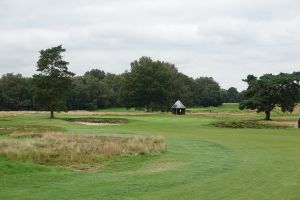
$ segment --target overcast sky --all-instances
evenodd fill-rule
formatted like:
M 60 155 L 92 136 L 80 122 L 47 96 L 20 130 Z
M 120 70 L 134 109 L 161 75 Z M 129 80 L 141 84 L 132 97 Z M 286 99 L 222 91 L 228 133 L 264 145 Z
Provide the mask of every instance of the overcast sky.
M 233 86 L 240 90 L 247 87 L 241 80 L 249 74 L 260 75 L 267 73 L 292 72 L 300 70 L 300 0 L 150 0 L 6 0 L 0 0 L 0 74 L 11 72 L 20 73 L 26 76 L 30 76 L 35 73 L 35 68 L 40 50 L 62 44 L 67 50 L 64 58 L 70 62 L 69 69 L 79 75 L 93 68 L 99 68 L 107 72 L 120 73 L 130 69 L 130 62 L 142 56 L 148 56 L 175 64 L 179 71 L 195 78 L 201 76 L 210 76 L 216 79 L 224 89 Z

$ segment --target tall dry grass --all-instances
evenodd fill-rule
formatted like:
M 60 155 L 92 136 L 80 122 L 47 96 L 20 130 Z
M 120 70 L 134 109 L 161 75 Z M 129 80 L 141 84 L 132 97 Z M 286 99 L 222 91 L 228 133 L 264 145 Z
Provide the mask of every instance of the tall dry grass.
M 110 158 L 117 156 L 125 156 L 143 154 L 151 154 L 160 152 L 166 150 L 166 145 L 163 137 L 158 136 L 154 137 L 145 137 L 141 136 L 125 137 L 101 136 L 70 135 L 54 132 L 45 132 L 41 133 L 16 131 L 9 133 L 8 137 L 3 137 L 0 141 L 0 155 L 10 159 L 21 160 L 47 165 L 66 166 L 71 167 L 80 164 L 90 165 L 99 164 Z

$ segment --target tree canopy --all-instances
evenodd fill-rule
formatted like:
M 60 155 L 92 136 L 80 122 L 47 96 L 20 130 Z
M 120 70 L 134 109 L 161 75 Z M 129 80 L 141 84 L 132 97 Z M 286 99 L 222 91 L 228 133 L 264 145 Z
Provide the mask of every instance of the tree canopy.
M 100 80 L 104 78 L 105 78 L 105 72 L 99 69 L 95 68 L 91 70 L 86 72 L 84 75 L 85 77 L 90 76 L 98 80 Z
M 239 103 L 240 101 L 240 94 L 236 88 L 235 87 L 231 87 L 227 90 L 223 89 L 222 92 L 222 101 L 225 103 Z
M 147 111 L 160 110 L 165 111 L 169 110 L 171 105 L 177 100 L 180 99 L 186 106 L 217 106 L 222 104 L 222 100 L 221 89 L 218 83 L 210 77 L 201 77 L 195 80 L 179 72 L 178 71 L 173 64 L 160 61 L 154 61 L 148 57 L 143 57 L 131 63 L 131 71 L 124 74 L 124 78 L 119 95 L 121 104 L 128 108 L 135 107 L 146 107 Z
M 76 76 L 68 70 L 68 62 L 64 60 L 62 54 L 66 51 L 61 45 L 50 49 L 41 50 L 39 59 L 37 63 L 37 73 L 31 78 L 22 77 L 22 75 L 7 74 L 0 77 L 0 110 L 49 110 L 53 118 L 54 111 L 104 108 L 118 106 L 124 106 L 128 108 L 132 108 L 145 109 L 149 111 L 168 111 L 175 101 L 180 100 L 187 106 L 219 106 L 225 99 L 219 85 L 213 78 L 203 77 L 195 79 L 179 72 L 173 64 L 166 62 L 157 60 L 155 61 L 148 57 L 143 57 L 132 62 L 130 72 L 126 71 L 122 74 L 105 73 L 103 70 L 95 68 L 88 71 L 81 76 Z
M 72 80 L 72 87 L 71 92 L 69 95 L 68 102 L 67 104 L 69 109 L 76 110 L 88 109 L 88 110 L 92 109 L 103 108 L 111 106 L 116 104 L 116 96 L 115 92 L 112 87 L 111 87 L 103 80 L 104 78 L 99 79 L 99 77 L 91 75 L 92 74 L 85 73 L 85 75 L 83 76 L 74 77 Z M 105 78 L 105 73 L 104 76 Z
M 243 99 L 240 104 L 240 109 L 250 109 L 255 110 L 258 112 L 265 112 L 266 117 L 265 118 L 266 120 L 270 120 L 270 115 L 272 110 L 277 106 L 279 106 L 283 112 L 293 112 L 294 108 L 296 105 L 299 98 L 299 93 L 300 85 L 299 87 L 300 76 L 300 72 L 295 72 L 291 74 L 283 73 L 277 74 L 279 75 L 266 74 L 258 78 L 252 75 L 248 75 L 248 77 L 244 81 L 248 83 L 248 87 L 246 91 L 243 92 Z
M 172 80 L 172 70 L 176 70 L 172 64 L 167 63 L 159 61 L 154 61 L 148 57 L 143 57 L 131 63 L 131 72 L 124 73 L 124 81 L 120 91 L 120 100 L 123 105 L 128 108 L 133 107 L 146 107 L 147 111 L 160 110 L 165 110 L 169 108 L 171 98 Z
M 33 105 L 32 92 L 32 79 L 30 78 L 26 78 L 19 74 L 7 73 L 9 74 L 4 75 L 0 80 L 0 109 L 3 110 L 28 110 L 32 109 Z
M 39 59 L 37 62 L 37 70 L 38 74 L 35 74 L 33 77 L 35 99 L 38 107 L 42 109 L 46 109 L 50 111 L 52 119 L 54 116 L 54 111 L 60 111 L 64 109 L 66 102 L 71 86 L 71 79 L 75 74 L 69 71 L 67 67 L 69 63 L 63 59 L 62 54 L 66 50 L 60 46 L 50 48 L 45 50 L 41 50 Z
M 221 89 L 218 83 L 211 77 L 200 77 L 195 80 L 196 84 L 196 105 L 209 106 L 218 106 L 222 104 L 222 98 Z

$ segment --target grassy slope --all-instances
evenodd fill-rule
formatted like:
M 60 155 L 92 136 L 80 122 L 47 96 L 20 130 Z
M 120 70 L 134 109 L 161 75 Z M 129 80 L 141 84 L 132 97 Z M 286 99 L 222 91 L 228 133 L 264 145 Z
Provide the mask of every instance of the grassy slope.
M 51 125 L 62 129 L 67 133 L 109 135 L 113 134 L 124 135 L 130 134 L 147 135 L 164 135 L 168 145 L 168 152 L 158 156 L 126 158 L 108 164 L 103 171 L 95 172 L 73 172 L 62 169 L 46 167 L 14 161 L 10 161 L 3 158 L 0 159 L 0 199 L 173 199 L 296 199 L 300 199 L 300 140 L 299 129 L 275 130 L 235 129 L 221 129 L 212 127 L 210 123 L 215 120 L 224 119 L 224 116 L 173 116 L 164 114 L 147 116 L 121 116 L 128 119 L 129 123 L 123 126 L 107 127 L 90 127 L 58 119 L 53 120 L 47 119 L 48 115 L 40 114 L 13 117 L 0 122 L 0 126 L 35 126 Z M 70 115 L 60 114 L 61 119 Z M 230 116 L 240 118 L 242 116 Z

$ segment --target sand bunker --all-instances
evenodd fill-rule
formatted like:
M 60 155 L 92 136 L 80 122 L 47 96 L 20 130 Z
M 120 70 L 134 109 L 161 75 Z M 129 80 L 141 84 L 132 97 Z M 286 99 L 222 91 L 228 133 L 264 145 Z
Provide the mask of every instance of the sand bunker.
M 126 119 L 112 118 L 75 118 L 71 119 L 67 119 L 68 121 L 79 124 L 91 126 L 118 126 L 127 123 L 127 121 Z
M 120 124 L 114 123 L 106 123 L 92 122 L 75 121 L 75 123 L 82 124 L 82 125 L 95 126 L 118 126 L 122 124 L 118 123 Z

